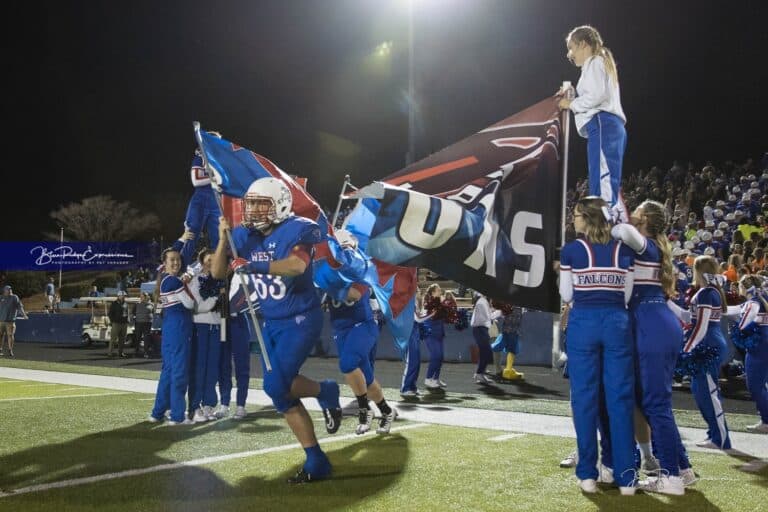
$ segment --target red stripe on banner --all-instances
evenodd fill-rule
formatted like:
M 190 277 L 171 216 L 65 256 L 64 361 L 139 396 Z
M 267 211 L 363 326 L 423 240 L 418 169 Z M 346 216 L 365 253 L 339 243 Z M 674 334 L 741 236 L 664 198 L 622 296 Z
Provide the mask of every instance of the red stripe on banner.
M 471 156 L 417 171 L 404 176 L 400 176 L 386 181 L 388 183 L 394 185 L 399 185 L 408 182 L 416 182 L 439 175 L 444 173 L 479 163 L 477 157 Z

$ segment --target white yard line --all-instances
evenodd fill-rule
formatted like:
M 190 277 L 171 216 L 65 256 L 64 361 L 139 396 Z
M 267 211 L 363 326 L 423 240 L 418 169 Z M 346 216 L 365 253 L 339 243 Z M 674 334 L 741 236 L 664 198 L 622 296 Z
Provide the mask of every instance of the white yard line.
M 430 423 L 451 426 L 496 430 L 504 432 L 524 433 L 564 437 L 576 439 L 571 417 L 447 406 L 439 403 L 433 404 L 421 404 L 389 402 L 399 409 L 399 416 L 403 419 L 420 423 Z M 5 378 L 86 386 L 123 391 L 154 394 L 158 383 L 152 380 L 59 372 L 0 367 L 0 378 Z M 739 432 L 730 432 L 731 441 L 736 448 L 748 450 L 749 455 L 759 458 L 768 458 L 768 435 Z M 687 450 L 714 453 L 722 452 L 696 447 L 694 443 L 706 437 L 706 431 L 702 429 L 682 427 L 679 431 Z M 271 399 L 260 389 L 250 389 L 248 395 L 247 403 L 264 407 L 272 407 Z M 320 411 L 320 407 L 315 399 L 302 399 L 308 410 Z M 354 398 L 341 397 L 341 404 L 343 408 L 357 401 Z M 235 397 L 236 388 L 231 391 Z
M 41 400 L 52 399 L 69 398 L 92 397 L 108 396 L 115 395 L 121 395 L 130 394 L 130 392 L 107 392 L 105 393 L 96 393 L 82 394 L 62 395 L 49 396 L 37 397 L 24 397 L 8 398 L 0 399 L 0 402 L 18 401 L 33 400 Z
M 55 383 L 37 383 L 35 384 L 25 384 L 16 386 L 20 388 L 33 387 L 53 386 L 57 386 L 61 384 Z
M 0 498 L 69 487 L 128 477 L 138 476 L 146 474 L 172 470 L 186 467 L 199 466 L 256 456 L 277 452 L 301 448 L 300 444 L 294 443 L 285 445 L 218 456 L 206 457 L 188 461 L 178 462 L 97 475 L 86 477 L 30 486 L 4 492 L 0 491 Z M 319 440 L 323 445 L 354 439 L 364 439 L 376 434 L 370 433 L 362 435 L 350 434 L 323 438 Z M 426 424 L 411 424 L 400 427 L 392 428 L 390 432 L 395 432 L 424 427 Z
M 513 433 L 509 434 L 506 434 L 493 437 L 488 439 L 488 441 L 496 442 L 500 442 L 515 438 L 517 438 L 525 436 L 527 434 L 519 433 Z

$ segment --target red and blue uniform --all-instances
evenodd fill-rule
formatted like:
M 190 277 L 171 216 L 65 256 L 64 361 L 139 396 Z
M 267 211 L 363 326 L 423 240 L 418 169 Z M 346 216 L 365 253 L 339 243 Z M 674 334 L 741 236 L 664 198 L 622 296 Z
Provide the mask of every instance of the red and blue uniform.
M 218 244 L 218 225 L 221 214 L 210 179 L 205 170 L 202 157 L 198 148 L 193 158 L 190 171 L 192 184 L 195 189 L 189 202 L 184 223 L 186 229 L 195 233 L 197 239 L 202 232 L 206 231 L 209 241 L 209 246 L 215 248 Z M 191 260 L 196 244 L 194 240 L 184 244 L 182 255 L 187 261 Z
M 742 305 L 738 329 L 743 330 L 754 324 L 758 327 L 760 342 L 746 349 L 745 366 L 747 387 L 752 398 L 755 402 L 762 424 L 768 424 L 768 312 L 761 301 L 755 297 Z
M 576 431 L 579 459 L 575 473 L 580 480 L 597 479 L 597 434 L 601 405 L 601 389 L 604 394 L 610 432 L 610 440 L 615 481 L 620 486 L 632 486 L 635 472 L 633 415 L 634 405 L 634 354 L 629 318 L 626 307 L 627 291 L 631 289 L 631 274 L 634 262 L 634 252 L 627 246 L 618 241 L 612 240 L 606 244 L 594 244 L 578 238 L 562 247 L 561 258 L 560 290 L 564 302 L 573 302 L 569 317 L 567 350 L 574 426 Z
M 160 301 L 162 305 L 162 367 L 157 389 L 155 403 L 151 414 L 155 419 L 162 420 L 166 411 L 170 409 L 172 421 L 181 422 L 185 420 L 186 404 L 185 396 L 187 392 L 189 373 L 189 357 L 193 326 L 192 310 L 195 305 L 195 300 L 186 285 L 177 276 L 167 275 L 161 280 L 160 291 Z

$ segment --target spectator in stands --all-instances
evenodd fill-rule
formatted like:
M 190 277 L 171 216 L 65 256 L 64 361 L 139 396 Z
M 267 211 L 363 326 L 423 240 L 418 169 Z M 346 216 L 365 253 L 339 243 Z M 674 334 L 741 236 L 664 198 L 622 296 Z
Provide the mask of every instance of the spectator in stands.
M 117 344 L 119 357 L 124 358 L 128 356 L 124 353 L 124 345 L 127 333 L 128 320 L 129 316 L 128 309 L 128 304 L 125 302 L 126 292 L 121 290 L 117 294 L 117 299 L 111 303 L 108 314 L 111 325 L 111 330 L 108 354 L 108 357 L 114 357 L 113 346 Z
M 97 285 L 93 284 L 89 292 L 88 296 L 91 297 L 99 297 L 99 294 Z
M 0 295 L 0 356 L 3 356 L 3 350 L 6 337 L 8 341 L 9 356 L 14 357 L 13 351 L 15 330 L 16 328 L 15 321 L 18 316 L 28 320 L 28 317 L 18 296 L 12 293 L 12 289 L 10 285 L 4 285 L 2 295 Z
M 54 278 L 51 276 L 45 286 L 45 290 L 44 290 L 46 298 L 45 308 L 46 312 L 51 313 L 54 311 L 54 306 L 56 291 L 55 289 Z
M 138 356 L 140 347 L 143 347 L 143 354 L 144 358 L 148 358 L 156 352 L 151 334 L 151 328 L 153 317 L 153 305 L 147 292 L 141 292 L 140 301 L 136 306 L 134 310 L 134 339 L 136 344 L 135 355 Z

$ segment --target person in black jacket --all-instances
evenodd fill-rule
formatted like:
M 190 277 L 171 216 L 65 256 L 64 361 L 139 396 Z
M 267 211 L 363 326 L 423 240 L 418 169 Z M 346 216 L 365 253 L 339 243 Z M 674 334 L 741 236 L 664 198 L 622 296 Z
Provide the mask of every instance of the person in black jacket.
M 111 330 L 108 354 L 109 357 L 114 357 L 113 346 L 117 343 L 119 357 L 128 357 L 124 352 L 124 347 L 127 331 L 129 313 L 128 312 L 128 305 L 125 300 L 126 292 L 121 290 L 117 294 L 117 300 L 111 303 L 108 314 L 109 319 L 111 323 Z

